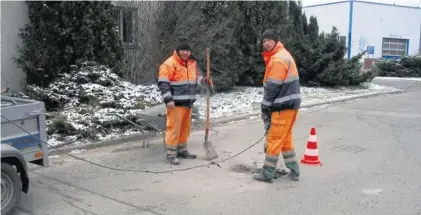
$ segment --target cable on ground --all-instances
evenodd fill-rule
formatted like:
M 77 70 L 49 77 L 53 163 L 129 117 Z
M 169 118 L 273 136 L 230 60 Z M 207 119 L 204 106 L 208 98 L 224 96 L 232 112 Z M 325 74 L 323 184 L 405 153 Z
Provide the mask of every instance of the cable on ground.
M 158 174 L 185 171 L 198 168 L 205 167 L 213 165 L 217 165 L 220 168 L 219 163 L 221 163 L 231 159 L 243 153 L 253 147 L 259 143 L 263 140 L 267 133 L 267 130 L 265 133 L 259 140 L 254 143 L 243 150 L 234 155 L 218 161 L 213 161 L 207 164 L 205 164 L 189 167 L 184 168 L 176 169 L 161 171 L 143 170 L 118 168 L 107 166 L 94 162 L 81 158 L 65 152 L 46 142 L 35 136 L 16 123 L 2 115 L 1 116 L 9 122 L 13 124 L 20 129 L 25 132 L 29 134 L 33 138 L 40 141 L 42 143 L 46 144 L 56 150 L 63 154 L 65 154 L 78 160 L 92 164 L 92 165 L 116 171 L 129 172 L 150 173 Z

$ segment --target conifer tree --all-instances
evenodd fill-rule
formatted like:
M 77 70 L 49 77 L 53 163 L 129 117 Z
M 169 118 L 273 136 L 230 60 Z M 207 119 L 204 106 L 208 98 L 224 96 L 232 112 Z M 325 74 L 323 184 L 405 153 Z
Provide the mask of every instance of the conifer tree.
M 30 23 L 23 28 L 20 33 L 23 45 L 19 47 L 18 54 L 15 61 L 19 67 L 23 69 L 27 76 L 27 83 L 45 87 L 59 75 L 69 71 L 69 66 L 73 64 L 78 64 L 87 61 L 93 61 L 112 68 L 118 68 L 123 57 L 123 51 L 121 39 L 117 30 L 116 15 L 116 9 L 110 2 L 102 1 L 28 1 L 27 4 Z

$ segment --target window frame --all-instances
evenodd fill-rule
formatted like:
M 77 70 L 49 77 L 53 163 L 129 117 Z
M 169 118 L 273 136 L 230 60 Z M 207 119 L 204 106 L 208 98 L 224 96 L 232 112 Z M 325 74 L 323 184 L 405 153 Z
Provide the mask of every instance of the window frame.
M 408 54 L 408 45 L 409 39 L 402 38 L 384 37 L 382 39 L 382 49 L 381 56 L 384 57 L 397 57 L 399 58 L 403 56 L 407 56 Z
M 138 9 L 134 7 L 119 6 L 115 6 L 117 9 L 117 26 L 120 37 L 123 43 L 126 48 L 135 48 L 137 45 L 137 38 L 136 36 L 138 20 L 137 17 Z M 130 14 L 131 18 L 131 32 L 131 41 L 129 41 L 125 42 L 126 38 L 130 38 L 130 37 L 126 36 L 127 35 L 126 31 L 128 30 L 124 28 L 124 13 L 127 12 L 132 14 Z

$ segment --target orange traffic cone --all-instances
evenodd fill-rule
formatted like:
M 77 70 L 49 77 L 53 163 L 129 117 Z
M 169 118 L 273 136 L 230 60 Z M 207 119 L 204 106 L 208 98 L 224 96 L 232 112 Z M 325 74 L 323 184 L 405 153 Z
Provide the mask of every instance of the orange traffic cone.
M 302 158 L 301 163 L 311 165 L 322 165 L 322 162 L 319 160 L 317 142 L 316 130 L 313 126 L 313 128 L 311 128 L 310 136 L 309 136 L 306 149 L 304 155 L 303 160 Z

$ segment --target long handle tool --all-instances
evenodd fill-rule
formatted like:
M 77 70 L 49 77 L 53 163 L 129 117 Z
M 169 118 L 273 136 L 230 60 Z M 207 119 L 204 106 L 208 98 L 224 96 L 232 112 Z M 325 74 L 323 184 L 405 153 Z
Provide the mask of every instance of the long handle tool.
M 203 144 L 204 149 L 206 153 L 208 160 L 211 160 L 217 158 L 218 156 L 212 144 L 209 140 L 208 138 L 210 125 L 210 99 L 211 95 L 210 94 L 210 90 L 214 90 L 212 84 L 209 88 L 208 86 L 207 95 L 207 102 L 206 113 L 205 132 L 205 140 Z M 207 77 L 209 81 L 210 79 L 210 52 L 209 48 L 206 49 L 207 67 Z M 211 84 L 211 82 L 208 83 Z

